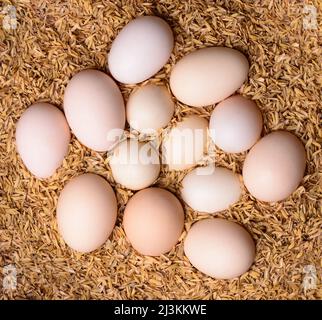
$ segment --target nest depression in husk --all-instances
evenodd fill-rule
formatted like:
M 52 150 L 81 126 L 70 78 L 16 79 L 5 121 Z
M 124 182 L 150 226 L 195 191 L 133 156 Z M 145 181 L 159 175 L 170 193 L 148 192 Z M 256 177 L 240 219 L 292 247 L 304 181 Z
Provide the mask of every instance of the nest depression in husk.
M 4 14 L 0 18 L 0 180 L 0 270 L 12 264 L 17 270 L 17 287 L 12 290 L 2 288 L 2 281 L 6 274 L 0 271 L 0 298 L 9 299 L 221 299 L 321 299 L 321 225 L 321 138 L 321 16 L 322 4 L 317 0 L 311 2 L 290 0 L 224 1 L 180 0 L 144 1 L 80 1 L 19 0 L 10 2 L 5 0 L 2 5 L 11 4 L 15 6 L 18 23 L 16 29 L 8 30 L 1 27 Z M 67 81 L 78 71 L 89 68 L 106 71 L 106 57 L 114 38 L 128 22 L 139 15 L 156 15 L 165 19 L 172 28 L 175 38 L 175 47 L 167 64 L 151 81 L 167 83 L 172 66 L 189 51 L 209 46 L 224 46 L 236 48 L 247 56 L 251 65 L 248 79 L 239 92 L 256 101 L 264 117 L 264 134 L 279 129 L 286 129 L 301 139 L 306 148 L 307 164 L 305 176 L 300 186 L 286 201 L 270 204 L 256 201 L 245 189 L 241 200 L 218 216 L 243 224 L 256 240 L 257 253 L 255 262 L 249 272 L 234 280 L 216 280 L 204 275 L 193 268 L 183 253 L 183 240 L 192 223 L 203 217 L 186 206 L 185 229 L 179 242 L 171 252 L 160 257 L 144 257 L 135 252 L 127 240 L 122 227 L 123 209 L 133 193 L 114 182 L 106 155 L 92 151 L 80 144 L 73 135 L 68 155 L 54 176 L 45 180 L 36 179 L 28 172 L 17 153 L 15 143 L 15 125 L 24 110 L 36 101 L 46 101 L 61 107 Z M 116 192 L 119 205 L 118 221 L 110 238 L 101 248 L 89 254 L 78 254 L 67 247 L 57 232 L 55 210 L 58 196 L 62 188 L 72 177 L 86 172 L 92 172 L 107 178 Z M 216 164 L 240 173 L 246 153 L 233 155 L 216 150 Z M 156 184 L 178 194 L 178 189 L 185 172 L 170 172 L 164 167 Z M 171 126 L 188 114 L 199 114 L 208 119 L 213 108 L 191 108 L 176 101 L 176 110 Z M 316 270 L 316 286 L 304 289 L 303 284 L 307 270 L 307 266 Z M 129 85 L 120 85 L 125 101 L 133 88 Z M 317 14 L 304 12 L 307 5 L 315 8 Z M 308 25 L 304 23 L 308 14 L 313 15 Z

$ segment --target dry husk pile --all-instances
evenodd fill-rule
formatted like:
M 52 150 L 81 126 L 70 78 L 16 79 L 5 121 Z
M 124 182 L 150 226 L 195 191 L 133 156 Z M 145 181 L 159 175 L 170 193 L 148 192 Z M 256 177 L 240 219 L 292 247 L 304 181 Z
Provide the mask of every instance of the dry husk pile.
M 321 118 L 321 23 L 322 1 L 316 0 L 311 2 L 290 0 L 230 0 L 206 1 L 202 0 L 122 1 L 84 1 L 19 0 L 10 2 L 5 0 L 3 6 L 8 3 L 16 6 L 18 23 L 16 30 L 5 30 L 0 19 L 0 247 L 0 298 L 7 299 L 245 299 L 322 299 L 321 274 L 322 261 L 321 252 L 321 143 L 322 139 Z M 160 257 L 144 257 L 134 251 L 127 240 L 122 227 L 122 218 L 124 206 L 133 193 L 114 183 L 106 155 L 92 151 L 81 145 L 73 136 L 68 155 L 55 175 L 49 179 L 39 181 L 29 173 L 17 154 L 15 144 L 15 125 L 24 110 L 35 101 L 47 101 L 61 107 L 66 84 L 75 73 L 86 68 L 94 68 L 106 71 L 106 55 L 115 36 L 130 20 L 138 16 L 151 14 L 163 17 L 172 27 L 175 37 L 175 48 L 168 63 L 151 81 L 167 83 L 171 67 L 188 52 L 207 46 L 226 46 L 241 50 L 249 59 L 251 66 L 248 80 L 239 91 L 256 102 L 262 111 L 265 125 L 263 134 L 279 129 L 289 130 L 302 140 L 307 152 L 307 169 L 301 186 L 284 202 L 269 204 L 255 200 L 245 190 L 240 202 L 218 215 L 242 224 L 250 231 L 256 241 L 257 255 L 251 270 L 239 278 L 228 281 L 213 279 L 202 274 L 192 267 L 183 253 L 183 238 L 193 222 L 203 217 L 186 207 L 186 225 L 180 241 L 170 253 Z M 110 238 L 101 248 L 90 254 L 77 254 L 66 246 L 56 230 L 55 209 L 58 196 L 64 185 L 74 176 L 86 172 L 93 172 L 106 178 L 116 190 L 119 206 L 119 211 L 117 224 Z M 163 168 L 157 184 L 178 194 L 178 187 L 185 172 L 175 173 Z M 240 173 L 245 154 L 230 155 L 217 150 L 216 163 Z M 186 114 L 199 114 L 208 119 L 213 107 L 194 109 L 177 102 L 172 126 Z M 17 268 L 17 289 L 3 290 L 1 268 L 11 264 Z M 307 264 L 316 267 L 317 285 L 305 291 L 302 285 Z M 303 13 L 304 3 L 313 4 L 317 10 L 316 22 L 307 29 L 303 24 L 305 17 Z M 134 86 L 121 85 L 122 94 L 127 98 Z

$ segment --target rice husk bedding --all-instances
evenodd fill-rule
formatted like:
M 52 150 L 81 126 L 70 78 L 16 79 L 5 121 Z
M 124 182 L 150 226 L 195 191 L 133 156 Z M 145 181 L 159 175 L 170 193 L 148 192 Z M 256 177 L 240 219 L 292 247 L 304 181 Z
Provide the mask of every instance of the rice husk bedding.
M 19 0 L 2 2 L 16 6 L 18 23 L 15 31 L 2 28 L 3 13 L 0 19 L 0 135 L 0 299 L 318 299 L 322 299 L 321 272 L 322 263 L 321 250 L 321 144 L 322 140 L 321 117 L 321 19 L 322 1 L 316 0 L 311 2 L 286 0 L 230 1 L 177 0 L 147 1 L 82 1 Z M 189 51 L 209 46 L 224 46 L 236 48 L 246 54 L 251 65 L 248 79 L 239 91 L 245 96 L 255 100 L 262 112 L 264 120 L 263 134 L 279 129 L 285 129 L 295 134 L 304 143 L 307 154 L 307 166 L 304 179 L 295 192 L 283 202 L 269 204 L 257 201 L 245 189 L 240 201 L 217 216 L 237 222 L 245 226 L 255 239 L 257 252 L 255 263 L 247 273 L 238 278 L 230 280 L 217 280 L 204 275 L 193 268 L 183 253 L 183 240 L 192 223 L 207 216 L 198 214 L 185 205 L 185 228 L 179 242 L 172 251 L 160 257 L 145 257 L 135 252 L 127 240 L 122 227 L 123 209 L 133 193 L 114 182 L 106 154 L 95 152 L 84 147 L 73 135 L 68 155 L 54 176 L 45 180 L 36 179 L 26 168 L 17 153 L 15 143 L 15 126 L 23 111 L 34 102 L 46 101 L 62 107 L 64 90 L 68 81 L 76 72 L 88 68 L 95 68 L 106 72 L 106 56 L 116 35 L 131 20 L 140 15 L 156 15 L 165 19 L 171 26 L 175 36 L 175 46 L 169 62 L 150 82 L 167 83 L 172 66 Z M 117 224 L 109 240 L 99 249 L 89 254 L 79 254 L 68 248 L 58 234 L 55 216 L 57 198 L 64 185 L 73 177 L 87 171 L 101 175 L 110 182 L 116 192 L 119 205 Z M 180 182 L 186 172 L 170 172 L 164 166 L 156 185 L 166 188 L 179 196 Z M 215 163 L 240 173 L 246 153 L 234 155 L 216 149 Z M 213 107 L 191 108 L 176 101 L 176 109 L 171 126 L 188 114 L 199 114 L 208 120 Z M 15 289 L 5 289 L 2 285 L 7 265 L 13 265 L 17 271 L 17 285 Z M 314 5 L 317 11 L 316 21 L 308 28 L 303 23 L 307 18 L 303 12 L 304 5 Z M 315 270 L 315 286 L 303 287 L 310 268 Z M 134 86 L 120 85 L 125 101 Z

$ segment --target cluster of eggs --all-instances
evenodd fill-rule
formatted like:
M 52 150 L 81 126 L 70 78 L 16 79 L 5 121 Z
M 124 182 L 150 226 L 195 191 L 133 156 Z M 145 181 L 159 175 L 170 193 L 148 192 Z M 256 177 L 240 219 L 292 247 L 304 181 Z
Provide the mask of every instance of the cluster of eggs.
M 175 105 L 171 95 L 165 86 L 150 83 L 138 88 L 131 93 L 125 109 L 122 94 L 113 79 L 103 72 L 89 69 L 80 72 L 73 76 L 65 90 L 63 107 L 65 115 L 57 108 L 47 103 L 37 103 L 29 107 L 23 114 L 17 124 L 16 137 L 17 150 L 26 166 L 38 178 L 49 178 L 61 164 L 68 151 L 70 128 L 82 144 L 96 151 L 112 153 L 109 163 L 115 181 L 128 189 L 139 190 L 128 202 L 124 210 L 123 224 L 126 235 L 133 247 L 143 255 L 157 256 L 169 252 L 179 240 L 184 227 L 184 212 L 182 204 L 175 195 L 165 189 L 151 186 L 158 178 L 161 164 L 158 149 L 149 142 L 140 142 L 133 139 L 123 139 L 126 118 L 131 128 L 143 134 L 157 133 L 169 123 L 174 113 Z M 273 132 L 260 139 L 263 123 L 261 114 L 255 102 L 237 94 L 231 96 L 247 78 L 249 66 L 246 57 L 237 50 L 221 47 L 212 47 L 197 50 L 185 56 L 174 66 L 170 76 L 170 88 L 176 99 L 191 107 L 200 107 L 217 104 L 212 113 L 209 124 L 205 118 L 195 115 L 187 116 L 168 132 L 162 143 L 162 153 L 169 170 L 183 170 L 195 167 L 182 180 L 181 196 L 183 201 L 195 211 L 213 214 L 226 209 L 239 200 L 242 188 L 239 176 L 226 168 L 208 166 L 196 167 L 205 153 L 208 133 L 217 147 L 228 153 L 238 153 L 251 149 L 245 159 L 243 170 L 243 180 L 248 191 L 259 200 L 271 202 L 285 199 L 297 188 L 303 176 L 305 168 L 305 148 L 293 134 L 283 131 Z M 90 252 L 101 246 L 111 234 L 117 218 L 117 202 L 113 189 L 105 179 L 97 175 L 87 173 L 76 177 L 67 183 L 60 194 L 57 205 L 57 219 L 59 231 L 66 243 L 72 248 L 80 252 Z M 228 279 L 241 275 L 249 269 L 255 258 L 255 244 L 249 233 L 239 224 L 220 218 L 208 218 L 196 222 L 188 232 L 184 242 L 184 251 L 190 262 L 199 270 L 212 277 Z M 135 84 L 147 80 L 160 70 L 169 59 L 174 45 L 173 35 L 167 23 L 159 17 L 145 16 L 131 21 L 120 33 L 113 42 L 108 57 L 108 67 L 113 78 L 122 83 Z M 201 132 L 201 139 L 188 138 L 184 143 L 179 139 L 186 130 Z M 135 153 L 147 155 L 139 158 Z

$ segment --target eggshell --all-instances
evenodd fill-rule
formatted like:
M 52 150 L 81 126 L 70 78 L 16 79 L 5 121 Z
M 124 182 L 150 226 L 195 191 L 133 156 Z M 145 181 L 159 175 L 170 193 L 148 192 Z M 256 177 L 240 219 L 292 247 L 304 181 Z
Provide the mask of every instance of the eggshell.
M 68 246 L 77 251 L 85 253 L 92 251 L 100 247 L 109 237 L 115 225 L 117 214 L 117 204 L 115 195 L 109 183 L 99 176 L 94 174 L 83 174 L 70 180 L 61 192 L 58 200 L 57 209 L 57 220 L 59 232 Z
M 241 195 L 241 187 L 238 175 L 228 169 L 220 167 L 206 167 L 202 168 L 198 168 L 194 169 L 187 174 L 182 181 L 181 195 L 183 200 L 194 210 L 205 213 L 215 213 L 229 208 L 229 206 L 237 202 Z
M 256 198 L 262 201 L 273 202 L 284 200 L 294 192 L 303 178 L 306 164 L 306 155 L 304 147 L 300 140 L 294 135 L 286 131 L 275 131 L 265 136 L 255 144 L 246 157 L 243 168 L 243 177 L 245 185 L 249 192 Z
M 197 50 L 183 57 L 173 68 L 170 77 L 170 86 L 173 93 L 179 101 L 191 106 L 200 107 L 210 105 L 218 102 L 226 98 L 238 90 L 247 78 L 249 67 L 247 59 L 241 52 L 230 48 L 222 47 L 209 47 Z
M 194 166 L 201 160 L 207 148 L 207 139 L 208 121 L 200 116 L 192 115 L 185 118 L 174 127 L 169 132 L 165 137 L 163 142 L 162 149 L 164 159 L 164 163 L 168 165 L 170 170 L 184 170 Z
M 115 149 L 110 161 L 110 165 L 113 176 L 116 182 L 121 184 L 127 188 L 134 190 L 137 190 L 145 188 L 151 185 L 158 177 L 160 170 L 160 165 L 159 154 L 150 143 L 139 142 L 139 141 L 132 139 L 127 139 L 120 143 Z
M 127 103 L 126 113 L 127 111 L 127 119 L 131 127 L 141 133 L 148 134 L 152 134 L 164 127 L 170 122 L 174 112 L 174 103 L 169 92 L 165 86 L 152 84 L 148 84 L 143 86 L 132 92 Z
M 195 223 L 188 232 L 184 244 L 184 251 L 191 264 L 206 275 L 219 279 L 231 279 L 239 276 L 246 272 L 251 266 L 254 261 L 255 255 L 255 244 L 250 234 L 242 227 L 236 223 L 218 218 L 210 219 L 201 220 Z
M 48 103 L 37 103 L 32 105 L 23 113 L 16 126 L 16 142 L 17 150 L 29 171 L 38 178 L 47 178 L 54 174 L 57 168 L 62 165 L 63 160 L 68 152 L 68 146 L 70 139 L 70 131 L 63 113 L 56 107 Z
M 147 188 L 136 193 L 129 201 L 125 208 L 123 225 L 127 237 L 134 248 L 140 253 L 144 255 L 154 256 L 158 256 L 170 251 L 176 244 L 182 232 L 184 224 L 184 212 L 181 204 L 175 196 L 167 190 L 159 188 Z
M 218 147 L 224 151 L 230 153 L 237 153 L 246 151 L 252 147 L 260 137 L 263 123 L 261 113 L 255 102 L 240 95 L 235 95 L 221 102 L 217 105 L 212 113 L 209 126 L 211 138 Z
M 108 67 L 113 77 L 120 82 L 128 84 L 133 84 L 141 82 L 151 77 L 159 71 L 165 64 L 170 57 L 174 42 L 172 31 L 167 23 L 159 17 L 153 16 L 143 16 L 135 19 L 130 22 L 125 26 L 112 43 L 111 49 L 108 55 Z
M 78 73 L 71 79 L 66 88 L 64 96 L 64 108 L 67 120 L 73 132 L 79 141 L 91 149 L 102 152 L 110 149 L 120 137 L 123 133 L 125 122 L 125 111 L 124 102 L 120 90 L 112 79 L 102 72 L 96 70 L 88 69 Z

